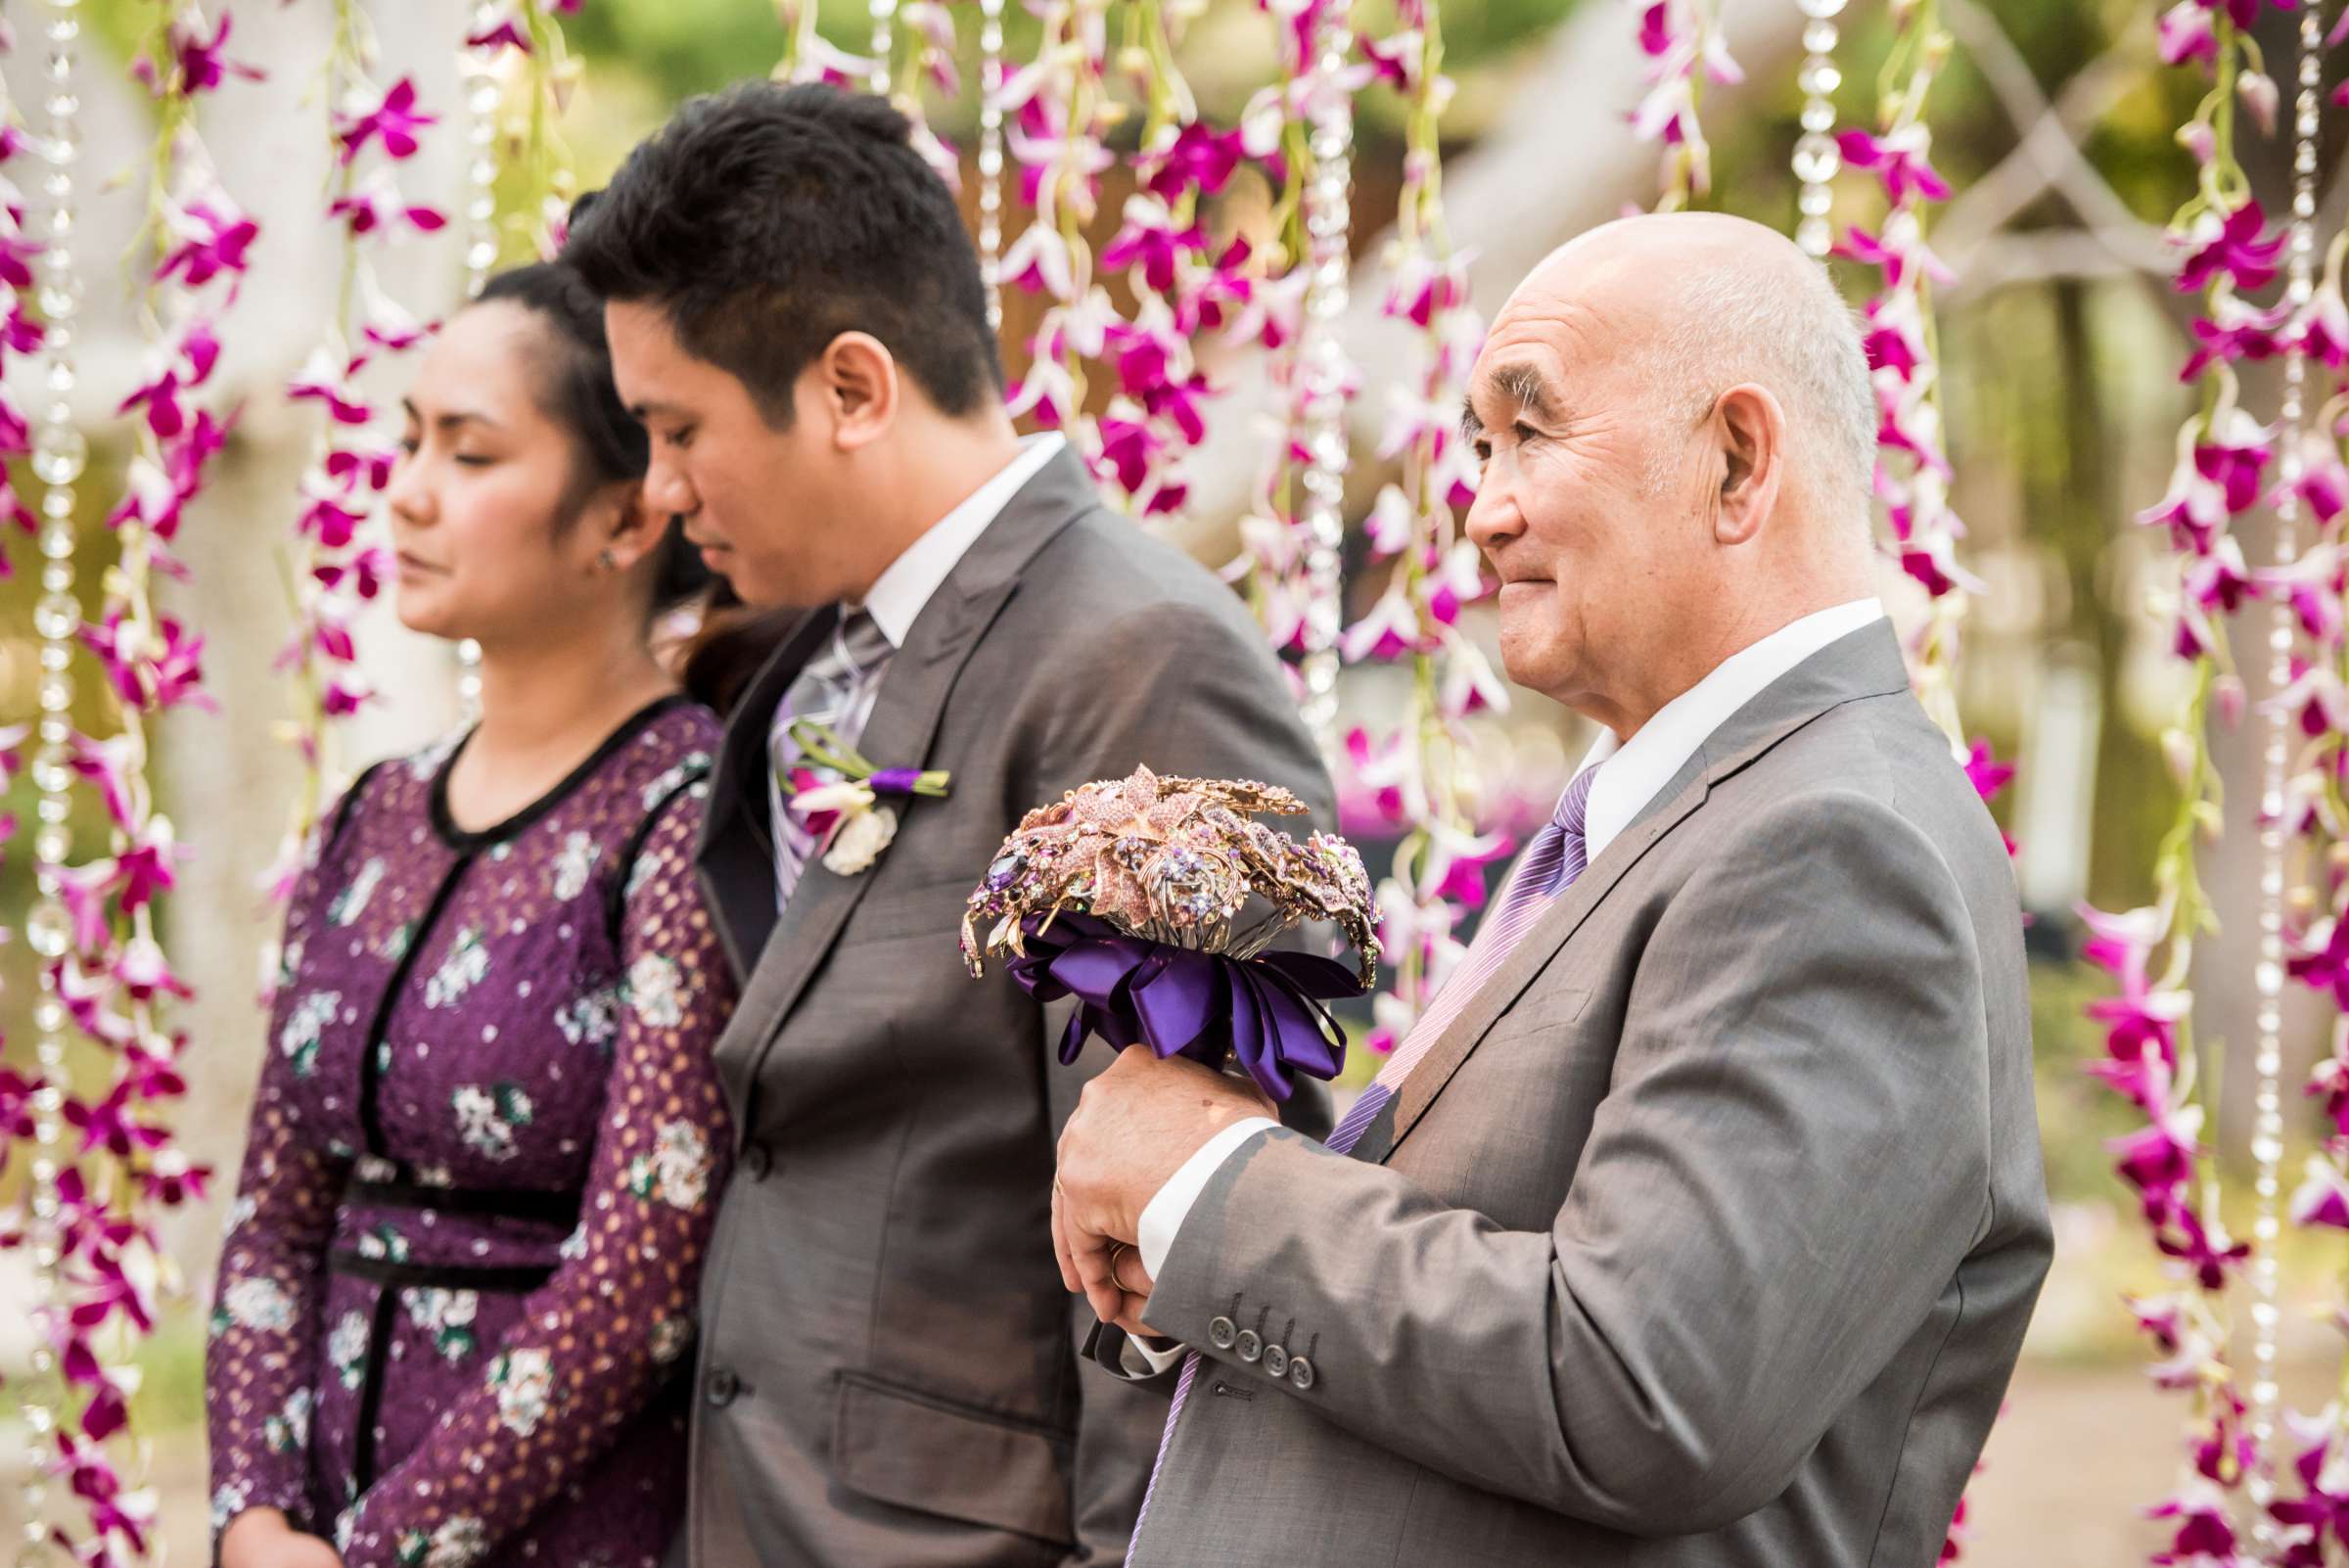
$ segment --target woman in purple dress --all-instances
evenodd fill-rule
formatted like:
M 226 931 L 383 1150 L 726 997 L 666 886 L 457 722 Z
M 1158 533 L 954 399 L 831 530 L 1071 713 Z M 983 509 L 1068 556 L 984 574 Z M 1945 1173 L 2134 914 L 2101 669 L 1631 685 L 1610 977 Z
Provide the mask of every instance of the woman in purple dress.
M 734 998 L 692 864 L 717 723 L 677 692 L 647 645 L 647 624 L 698 572 L 681 535 L 642 505 L 646 438 L 612 392 L 598 304 L 559 263 L 507 273 L 442 330 L 409 396 L 405 454 L 390 491 L 403 623 L 482 645 L 482 720 L 469 734 L 365 772 L 320 825 L 287 917 L 282 973 L 238 1197 L 220 1269 L 207 1371 L 214 1521 L 222 1568 L 453 1568 L 486 1563 L 653 1568 L 681 1518 L 692 1304 L 731 1140 L 710 1052 Z

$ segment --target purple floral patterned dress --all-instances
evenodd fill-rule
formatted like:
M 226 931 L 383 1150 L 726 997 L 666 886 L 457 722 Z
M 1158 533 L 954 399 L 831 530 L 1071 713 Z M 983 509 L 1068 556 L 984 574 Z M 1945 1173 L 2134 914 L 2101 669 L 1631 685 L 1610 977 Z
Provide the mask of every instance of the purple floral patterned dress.
M 550 795 L 496 828 L 467 834 L 448 816 L 444 780 L 460 741 L 372 768 L 325 822 L 288 914 L 284 964 L 240 1188 L 220 1268 L 207 1369 L 214 1532 L 246 1507 L 272 1506 L 339 1545 L 351 1568 L 517 1564 L 654 1568 L 682 1515 L 691 1314 L 730 1137 L 710 1052 L 733 1002 L 727 971 L 694 876 L 694 851 L 718 726 L 707 712 L 675 697 L 644 710 Z

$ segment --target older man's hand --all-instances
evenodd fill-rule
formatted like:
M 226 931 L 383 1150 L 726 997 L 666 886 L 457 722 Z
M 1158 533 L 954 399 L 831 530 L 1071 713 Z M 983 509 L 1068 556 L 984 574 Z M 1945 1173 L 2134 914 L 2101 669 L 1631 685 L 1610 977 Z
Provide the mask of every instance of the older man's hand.
M 1145 1045 L 1125 1048 L 1117 1061 L 1084 1087 L 1060 1138 L 1053 1201 L 1054 1243 L 1068 1290 L 1084 1293 L 1099 1318 L 1137 1331 L 1148 1283 L 1136 1257 L 1122 1260 L 1123 1285 L 1111 1277 L 1116 1246 L 1136 1241 L 1142 1210 L 1191 1155 L 1222 1129 L 1244 1118 L 1278 1114 L 1251 1082 L 1216 1072 L 1186 1057 L 1160 1059 Z

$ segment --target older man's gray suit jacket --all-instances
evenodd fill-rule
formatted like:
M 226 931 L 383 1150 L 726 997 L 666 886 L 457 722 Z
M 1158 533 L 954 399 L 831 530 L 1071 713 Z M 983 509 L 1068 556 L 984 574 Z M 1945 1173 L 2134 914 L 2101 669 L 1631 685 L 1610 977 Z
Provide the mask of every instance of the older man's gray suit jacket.
M 766 789 L 766 739 L 775 704 L 834 620 L 820 611 L 789 638 L 734 715 L 714 787 L 702 865 L 719 925 L 745 985 L 739 1011 L 715 1050 L 743 1144 L 705 1268 L 691 1510 L 684 1541 L 695 1568 L 1017 1568 L 1121 1562 L 1167 1405 L 1080 1361 L 1074 1324 L 1091 1320 L 1062 1287 L 1048 1234 L 1056 1134 L 1088 1073 L 1054 1061 L 1058 1025 L 999 970 L 974 983 L 956 948 L 964 900 L 1022 813 L 1082 782 L 1133 770 L 1257 778 L 1293 788 L 1328 823 L 1330 788 L 1262 634 L 1226 586 L 1101 506 L 1078 458 L 1064 452 L 1026 485 L 973 545 L 922 611 L 887 671 L 858 748 L 878 764 L 950 769 L 951 797 L 904 805 L 898 838 L 869 871 L 845 878 L 812 862 L 778 920 Z M 1327 1095 L 1314 1092 L 1299 1125 L 1327 1130 Z M 1096 1041 L 1084 1060 L 1096 1071 L 1112 1054 Z
M 2032 1095 L 2028 1009 L 2017 893 L 1998 831 L 1909 690 L 1894 633 L 1879 623 L 1821 650 L 1736 714 L 1550 909 L 1410 1076 L 1350 1159 L 1284 1130 L 1255 1140 L 1219 1171 L 1177 1234 L 1146 1316 L 1205 1352 L 1129 1560 L 1139 1568 L 1274 1564 L 1414 1568 L 1929 1568 L 2002 1398 L 2051 1251 Z M 1267 1368 L 1302 1354 L 1315 1370 L 1308 1388 Z

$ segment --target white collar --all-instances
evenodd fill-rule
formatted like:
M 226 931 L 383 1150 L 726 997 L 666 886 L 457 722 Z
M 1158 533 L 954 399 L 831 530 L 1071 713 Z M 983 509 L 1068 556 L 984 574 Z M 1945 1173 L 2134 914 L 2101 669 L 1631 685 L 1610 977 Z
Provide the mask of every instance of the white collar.
M 1833 642 L 1883 618 L 1881 602 L 1871 597 L 1818 612 L 1792 623 L 1723 661 L 1699 682 L 1664 706 L 1626 744 L 1604 729 L 1577 770 L 1577 775 L 1603 761 L 1607 764 L 1591 784 L 1586 811 L 1587 859 L 1592 862 L 1677 774 L 1721 725 L 1780 677 Z
M 862 605 L 894 648 L 901 647 L 918 616 L 943 582 L 1012 497 L 1066 444 L 1059 432 L 1024 438 L 1016 456 L 906 547 L 874 583 Z

